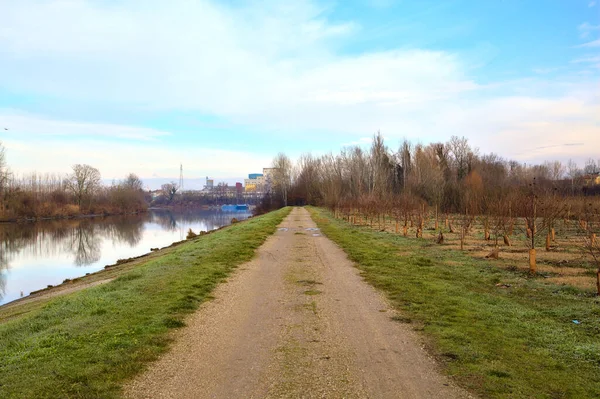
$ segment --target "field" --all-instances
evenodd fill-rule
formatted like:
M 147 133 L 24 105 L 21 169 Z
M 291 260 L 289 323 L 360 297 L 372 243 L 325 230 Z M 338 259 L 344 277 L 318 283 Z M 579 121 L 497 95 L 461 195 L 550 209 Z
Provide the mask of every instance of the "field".
M 547 228 L 535 235 L 537 266 L 537 275 L 552 284 L 567 285 L 591 292 L 596 290 L 596 277 L 597 269 L 586 245 L 586 241 L 576 220 L 556 220 L 554 240 L 550 240 L 549 250 L 546 250 L 546 240 Z M 523 218 L 514 218 L 512 234 L 508 235 L 510 246 L 505 244 L 501 233 L 498 234 L 498 260 L 488 257 L 496 246 L 495 236 L 491 230 L 489 239 L 485 239 L 484 219 L 475 216 L 463 241 L 463 252 L 476 259 L 485 259 L 498 268 L 524 274 L 529 271 L 528 253 L 530 240 L 526 232 L 526 223 Z M 455 251 L 460 250 L 460 229 L 461 215 L 448 215 L 448 225 L 446 225 L 446 215 L 440 215 L 438 219 L 438 229 L 435 228 L 435 216 L 430 212 L 424 219 L 424 228 L 420 241 L 434 245 L 440 250 Z M 379 218 L 356 217 L 352 218 L 353 224 L 404 236 L 404 221 L 400 219 L 396 228 L 396 221 L 392 216 L 386 215 Z M 408 222 L 406 238 L 416 240 L 417 227 L 416 216 L 412 222 Z M 444 237 L 443 244 L 436 243 L 441 230 Z M 347 216 L 338 212 L 337 217 L 349 220 Z M 453 226 L 454 233 L 449 232 L 449 226 Z

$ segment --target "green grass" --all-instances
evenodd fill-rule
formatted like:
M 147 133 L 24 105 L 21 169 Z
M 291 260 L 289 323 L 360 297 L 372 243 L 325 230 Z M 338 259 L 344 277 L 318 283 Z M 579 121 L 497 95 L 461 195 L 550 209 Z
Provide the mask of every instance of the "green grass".
M 185 326 L 185 316 L 193 311 L 204 301 L 210 298 L 210 292 L 238 265 L 252 258 L 255 251 L 275 229 L 291 209 L 286 208 L 195 239 L 172 249 L 165 254 L 144 262 L 109 283 L 46 301 L 42 306 L 30 306 L 21 314 L 12 307 L 9 316 L 0 325 L 0 398 L 105 398 L 118 397 L 124 382 L 144 369 L 147 363 L 166 350 L 171 339 L 170 330 Z M 0 308 L 0 320 L 4 319 Z
M 548 284 L 543 278 L 529 278 L 526 274 L 502 270 L 494 266 L 494 261 L 477 259 L 457 251 L 442 250 L 431 241 L 409 239 L 396 235 L 353 226 L 334 218 L 326 210 L 311 208 L 311 212 L 321 231 L 343 248 L 369 282 L 386 293 L 401 313 L 395 321 L 406 323 L 421 331 L 431 352 L 442 362 L 444 371 L 455 378 L 460 385 L 485 398 L 600 398 L 600 300 L 591 293 L 571 287 Z M 511 288 L 500 288 L 497 283 L 510 284 Z M 574 324 L 571 320 L 579 320 L 582 324 Z

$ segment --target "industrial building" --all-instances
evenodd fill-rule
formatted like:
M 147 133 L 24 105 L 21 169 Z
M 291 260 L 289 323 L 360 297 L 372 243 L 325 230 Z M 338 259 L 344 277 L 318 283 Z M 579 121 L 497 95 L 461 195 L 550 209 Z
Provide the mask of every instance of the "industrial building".
M 263 174 L 253 173 L 248 175 L 248 178 L 244 180 L 245 192 L 250 193 L 262 192 L 265 183 Z

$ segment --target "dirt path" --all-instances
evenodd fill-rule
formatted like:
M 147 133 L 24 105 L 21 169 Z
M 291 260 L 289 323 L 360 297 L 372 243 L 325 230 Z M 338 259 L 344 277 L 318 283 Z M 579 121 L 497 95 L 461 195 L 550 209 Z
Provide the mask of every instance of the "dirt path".
M 343 251 L 318 231 L 306 210 L 296 207 L 281 225 L 279 231 L 260 248 L 255 259 L 241 267 L 230 279 L 215 291 L 216 299 L 207 303 L 188 320 L 188 326 L 179 332 L 172 350 L 151 366 L 149 370 L 126 387 L 125 395 L 132 398 L 468 398 L 468 394 L 457 388 L 437 372 L 435 362 L 425 354 L 413 330 L 390 319 L 394 313 L 380 294 L 362 280 Z

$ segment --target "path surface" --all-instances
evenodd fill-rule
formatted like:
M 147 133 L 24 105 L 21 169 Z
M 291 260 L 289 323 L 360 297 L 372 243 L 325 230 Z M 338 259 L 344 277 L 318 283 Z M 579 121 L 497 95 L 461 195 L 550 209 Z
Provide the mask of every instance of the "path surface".
M 125 389 L 126 396 L 133 398 L 465 398 L 470 397 L 437 372 L 435 363 L 423 350 L 415 333 L 407 326 L 390 320 L 394 313 L 383 297 L 363 281 L 343 251 L 319 232 L 305 209 L 295 208 L 280 226 L 279 230 L 260 248 L 254 260 L 240 267 L 228 281 L 217 288 L 214 300 L 206 303 L 187 322 L 187 327 L 180 331 L 171 350 Z

